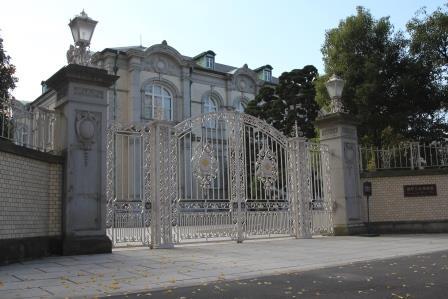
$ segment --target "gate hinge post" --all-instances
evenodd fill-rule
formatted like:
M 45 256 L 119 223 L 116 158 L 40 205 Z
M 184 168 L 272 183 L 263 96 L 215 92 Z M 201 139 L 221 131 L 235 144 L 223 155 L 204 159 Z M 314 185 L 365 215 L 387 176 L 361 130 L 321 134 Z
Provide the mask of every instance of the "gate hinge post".
M 293 222 L 294 226 L 294 237 L 299 238 L 312 238 L 311 229 L 311 222 L 310 201 L 311 195 L 309 187 L 309 170 L 306 139 L 302 137 L 295 137 L 289 139 L 290 162 L 289 162 L 291 181 L 290 190 L 292 199 L 292 213 L 294 218 Z
M 177 192 L 177 178 L 176 167 L 177 159 L 176 154 L 177 150 L 174 148 L 172 132 L 173 132 L 173 126 L 170 122 L 157 120 L 151 123 L 153 133 L 151 140 L 152 149 L 151 164 L 150 170 L 153 175 L 152 186 L 152 212 L 151 235 L 151 248 L 174 248 L 172 220 L 172 212 L 173 206 Z

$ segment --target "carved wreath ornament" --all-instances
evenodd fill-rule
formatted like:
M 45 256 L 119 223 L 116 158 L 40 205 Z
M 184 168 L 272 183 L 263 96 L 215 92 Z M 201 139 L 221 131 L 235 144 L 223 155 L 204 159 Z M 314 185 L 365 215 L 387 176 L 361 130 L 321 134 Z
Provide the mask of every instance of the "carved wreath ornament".
M 261 181 L 266 189 L 270 189 L 278 179 L 278 167 L 276 158 L 268 147 L 263 147 L 259 152 L 257 156 L 256 165 L 256 175 L 259 181 Z
M 205 144 L 197 147 L 192 157 L 193 174 L 196 178 L 203 189 L 208 188 L 217 176 L 218 168 L 218 163 L 213 151 L 213 150 L 209 144 Z
M 83 112 L 78 112 L 76 116 L 75 127 L 77 137 L 82 149 L 84 150 L 84 162 L 86 166 L 88 162 L 88 156 L 87 152 L 91 150 L 92 146 L 95 142 L 95 134 L 96 128 L 98 121 L 95 115 L 91 113 L 86 111 L 81 111 Z

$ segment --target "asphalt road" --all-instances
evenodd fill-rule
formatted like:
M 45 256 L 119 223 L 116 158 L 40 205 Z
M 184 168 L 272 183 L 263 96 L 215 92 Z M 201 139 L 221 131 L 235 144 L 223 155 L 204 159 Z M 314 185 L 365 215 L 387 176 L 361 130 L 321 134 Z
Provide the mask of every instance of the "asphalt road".
M 244 280 L 230 281 L 224 281 L 191 287 L 175 288 L 151 292 L 152 291 L 109 297 L 110 298 L 156 298 L 160 299 L 177 298 L 187 299 L 194 298 L 204 298 L 208 299 L 221 298 L 331 298 L 339 299 L 360 298 L 429 298 L 433 299 L 442 298 L 448 298 L 448 250 L 440 252 L 375 261 L 355 263 L 343 266 L 327 268 L 302 272 L 277 275 Z

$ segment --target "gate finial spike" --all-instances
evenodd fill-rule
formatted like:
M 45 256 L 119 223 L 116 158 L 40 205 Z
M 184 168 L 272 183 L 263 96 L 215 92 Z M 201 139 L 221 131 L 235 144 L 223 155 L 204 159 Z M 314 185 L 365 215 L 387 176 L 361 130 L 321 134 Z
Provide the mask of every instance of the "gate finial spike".
M 298 125 L 297 120 L 295 120 L 294 129 L 294 133 L 293 131 L 294 136 L 292 137 L 301 137 L 303 136 L 303 132 L 299 129 Z

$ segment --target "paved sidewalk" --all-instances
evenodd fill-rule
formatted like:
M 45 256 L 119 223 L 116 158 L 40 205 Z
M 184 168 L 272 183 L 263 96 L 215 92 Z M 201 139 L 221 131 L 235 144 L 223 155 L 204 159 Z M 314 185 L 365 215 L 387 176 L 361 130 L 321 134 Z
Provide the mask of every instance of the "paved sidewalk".
M 263 241 L 245 241 L 242 245 L 232 242 L 184 246 L 163 250 L 135 249 L 117 250 L 111 254 L 64 257 L 54 257 L 0 267 L 0 298 L 78 298 L 100 296 L 193 285 L 197 285 L 219 280 L 232 280 L 314 269 L 331 266 L 347 264 L 353 262 L 380 259 L 445 250 L 448 248 L 448 235 L 405 235 L 372 238 L 356 237 L 331 237 L 302 240 L 282 239 Z

